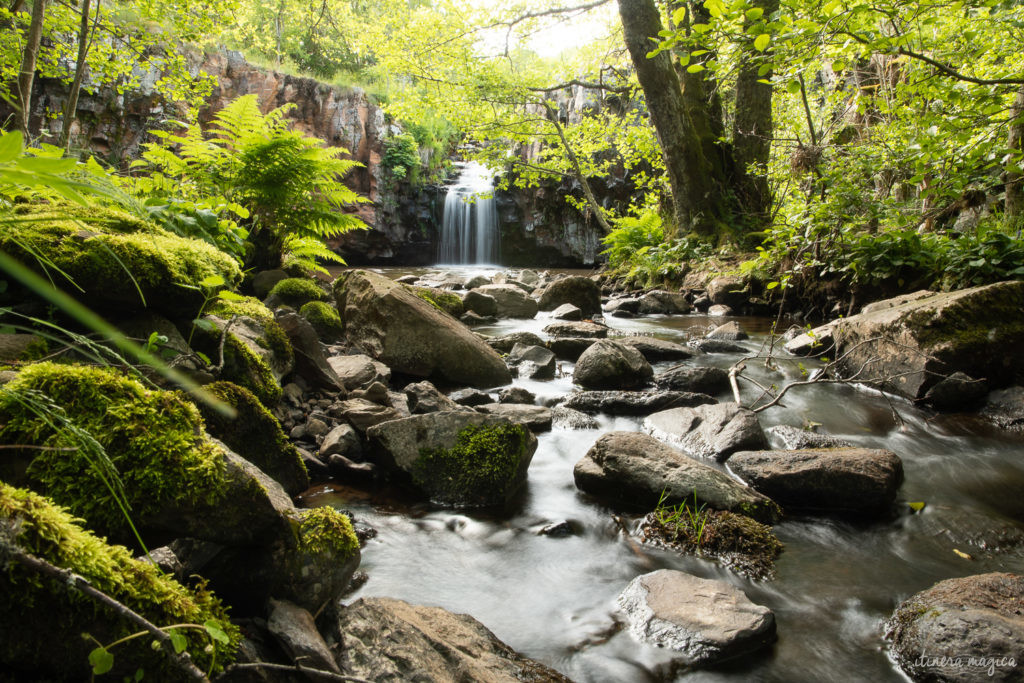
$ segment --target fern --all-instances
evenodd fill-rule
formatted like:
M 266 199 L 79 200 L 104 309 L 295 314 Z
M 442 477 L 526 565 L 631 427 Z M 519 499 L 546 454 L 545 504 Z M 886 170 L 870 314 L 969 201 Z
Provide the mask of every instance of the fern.
M 608 248 L 600 253 L 608 255 L 609 265 L 614 268 L 628 261 L 642 249 L 659 246 L 664 240 L 664 234 L 661 216 L 654 212 L 648 211 L 638 217 L 627 216 L 614 220 L 615 228 L 601 240 Z
M 284 246 L 284 255 L 283 264 L 289 267 L 294 266 L 307 271 L 312 271 L 329 274 L 328 270 L 319 263 L 326 261 L 342 265 L 347 265 L 342 257 L 327 247 L 318 237 L 297 237 L 293 236 L 286 239 Z

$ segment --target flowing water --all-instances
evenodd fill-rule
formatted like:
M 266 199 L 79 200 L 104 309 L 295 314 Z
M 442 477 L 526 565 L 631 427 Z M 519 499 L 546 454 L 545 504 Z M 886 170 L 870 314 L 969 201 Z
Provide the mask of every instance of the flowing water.
M 779 641 L 758 655 L 708 669 L 676 672 L 668 678 L 683 681 L 906 681 L 890 661 L 882 637 L 883 624 L 899 601 L 943 579 L 992 571 L 1024 572 L 1024 438 L 1000 432 L 969 416 L 936 417 L 904 401 L 850 386 L 820 385 L 791 390 L 782 405 L 759 414 L 763 426 L 821 424 L 820 430 L 865 447 L 888 448 L 902 457 L 906 476 L 893 517 L 879 522 L 858 524 L 817 517 L 789 517 L 774 528 L 786 548 L 777 563 L 778 579 L 765 583 L 738 577 L 711 562 L 639 545 L 627 532 L 634 524 L 575 489 L 572 468 L 604 431 L 639 429 L 641 418 L 600 417 L 601 429 L 541 433 L 525 491 L 515 506 L 504 514 L 400 506 L 342 492 L 317 494 L 309 504 L 332 504 L 351 511 L 380 531 L 364 550 L 362 565 L 370 580 L 352 597 L 389 596 L 473 615 L 512 647 L 584 683 L 663 680 L 668 670 L 668 652 L 639 643 L 622 626 L 614 598 L 635 576 L 663 567 L 730 582 L 776 613 Z M 730 319 L 690 315 L 606 321 L 616 334 L 646 334 L 682 342 Z M 561 364 L 565 375 L 552 381 L 515 380 L 543 401 L 572 391 L 570 362 Z M 752 353 L 761 351 L 772 321 L 754 318 L 735 318 L 752 336 L 741 344 Z M 504 321 L 478 331 L 493 336 L 526 329 L 537 333 L 551 321 L 542 313 L 533 321 Z M 788 359 L 776 371 L 755 367 L 759 381 L 779 384 L 800 377 L 797 359 Z M 537 533 L 544 525 L 570 519 L 581 532 L 561 539 Z M 742 354 L 708 354 L 695 362 L 728 367 Z M 923 512 L 913 514 L 907 502 L 926 502 Z M 656 373 L 672 364 L 656 364 Z
M 439 262 L 446 264 L 500 264 L 500 244 L 495 203 L 493 196 L 493 172 L 477 162 L 464 162 L 455 183 L 449 187 L 445 200 L 439 246 Z

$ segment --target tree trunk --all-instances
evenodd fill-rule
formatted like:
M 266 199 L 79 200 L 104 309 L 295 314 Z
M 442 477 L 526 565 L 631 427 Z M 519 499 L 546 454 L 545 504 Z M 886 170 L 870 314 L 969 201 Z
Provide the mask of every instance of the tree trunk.
M 1024 225 L 1024 173 L 1009 170 L 1006 174 L 1005 197 L 1005 212 L 1008 225 L 1016 228 L 1019 235 Z M 1018 91 L 1011 110 L 1011 119 L 1008 138 L 1008 149 L 1024 153 L 1024 85 Z M 1018 159 L 1018 165 L 1024 162 Z
M 545 99 L 542 103 L 548 115 L 548 119 L 554 126 L 565 151 L 575 172 L 575 176 L 580 183 L 587 201 L 599 225 L 605 234 L 611 233 L 612 229 L 605 216 L 603 209 L 598 201 L 574 151 L 567 140 L 563 128 L 559 122 L 557 113 Z
M 772 85 L 758 81 L 765 80 L 770 81 L 772 77 L 771 71 L 759 76 L 758 71 L 762 64 L 771 64 L 768 50 L 761 59 L 749 41 L 746 58 L 742 59 L 736 86 L 736 105 L 733 129 L 733 156 L 736 172 L 736 187 L 740 206 L 757 230 L 770 218 L 771 198 L 767 177 L 767 172 L 773 128 L 772 111 Z M 752 6 L 763 9 L 765 21 L 779 9 L 779 0 L 755 0 Z
M 16 105 L 17 124 L 28 143 L 29 137 L 29 121 L 31 114 L 31 101 L 37 57 L 42 35 L 46 0 L 35 0 L 33 3 L 29 30 L 25 40 L 25 45 L 18 78 L 18 90 L 15 94 L 17 98 Z
M 626 44 L 632 59 L 661 148 L 671 189 L 677 231 L 684 233 L 691 231 L 706 237 L 714 235 L 718 226 L 726 220 L 726 206 L 723 188 L 725 183 L 720 171 L 705 155 L 706 132 L 707 120 L 699 120 L 700 126 L 696 126 L 684 98 L 682 88 L 668 52 L 662 52 L 651 58 L 646 57 L 663 27 L 654 0 L 618 0 Z
M 90 40 L 89 19 L 91 0 L 82 0 L 80 29 L 78 39 L 78 51 L 75 72 L 64 111 L 64 119 L 62 124 L 61 143 L 66 153 L 70 151 L 71 139 L 70 134 L 72 124 L 76 117 L 78 99 L 85 73 L 86 61 Z M 96 12 L 99 13 L 99 0 L 97 0 Z

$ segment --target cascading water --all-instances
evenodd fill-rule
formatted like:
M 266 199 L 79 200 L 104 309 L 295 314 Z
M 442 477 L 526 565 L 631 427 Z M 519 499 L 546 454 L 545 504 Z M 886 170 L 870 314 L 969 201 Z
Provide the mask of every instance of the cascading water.
M 449 187 L 445 201 L 439 249 L 439 262 L 443 264 L 498 264 L 500 260 L 500 245 L 495 204 L 493 197 L 493 172 L 477 162 L 467 162 L 463 166 L 455 184 Z

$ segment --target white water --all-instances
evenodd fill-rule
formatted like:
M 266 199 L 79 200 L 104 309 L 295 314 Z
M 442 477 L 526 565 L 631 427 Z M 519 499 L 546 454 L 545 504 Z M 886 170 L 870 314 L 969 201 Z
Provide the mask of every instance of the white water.
M 457 180 L 448 190 L 445 201 L 439 249 L 439 264 L 496 264 L 500 262 L 500 245 L 495 204 L 493 196 L 493 172 L 477 162 L 466 162 Z

